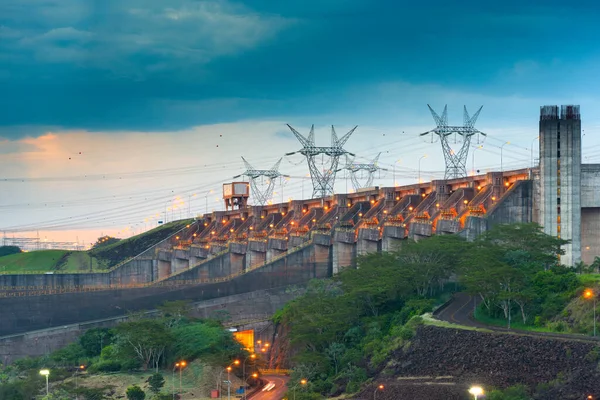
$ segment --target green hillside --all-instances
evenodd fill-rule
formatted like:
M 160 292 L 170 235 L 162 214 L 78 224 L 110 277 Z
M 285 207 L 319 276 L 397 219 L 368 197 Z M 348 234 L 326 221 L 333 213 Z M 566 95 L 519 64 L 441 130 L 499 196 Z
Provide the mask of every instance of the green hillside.
M 40 250 L 36 251 L 26 252 L 0 257 L 0 272 L 12 273 L 35 272 L 68 271 L 88 271 L 90 267 L 90 257 L 86 252 L 78 251 L 56 250 Z M 92 258 L 92 264 L 94 271 L 101 269 L 102 265 L 99 266 L 98 259 Z
M 89 251 L 45 250 L 32 251 L 9 255 L 0 257 L 0 273 L 23 273 L 60 271 L 64 272 L 89 271 L 91 262 L 93 272 L 100 272 L 141 253 L 147 249 L 165 239 L 193 222 L 192 218 L 165 224 L 136 236 L 105 245 L 100 245 Z

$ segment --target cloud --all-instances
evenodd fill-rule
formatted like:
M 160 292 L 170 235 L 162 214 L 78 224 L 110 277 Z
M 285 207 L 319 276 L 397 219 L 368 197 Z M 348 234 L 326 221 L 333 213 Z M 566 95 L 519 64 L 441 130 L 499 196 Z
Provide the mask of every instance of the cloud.
M 80 65 L 84 63 L 89 68 L 110 72 L 113 77 L 143 79 L 159 71 L 175 71 L 201 66 L 221 56 L 233 54 L 252 48 L 273 37 L 292 22 L 278 15 L 261 15 L 244 6 L 223 0 L 196 1 L 192 0 L 179 0 L 166 3 L 160 0 L 134 0 L 125 2 L 110 0 L 103 2 L 80 1 L 69 14 L 67 6 L 54 0 L 29 1 L 23 4 L 10 3 L 5 18 L 16 27 L 7 26 L 0 30 L 0 36 L 7 41 L 0 48 L 6 52 L 31 54 L 34 61 Z

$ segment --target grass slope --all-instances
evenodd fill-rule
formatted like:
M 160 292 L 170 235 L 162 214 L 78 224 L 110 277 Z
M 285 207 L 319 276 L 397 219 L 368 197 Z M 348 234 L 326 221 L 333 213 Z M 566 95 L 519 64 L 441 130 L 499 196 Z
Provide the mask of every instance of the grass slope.
M 139 254 L 193 222 L 194 221 L 189 219 L 168 223 L 139 235 L 88 251 L 42 250 L 26 252 L 0 257 L 0 272 L 13 273 L 40 273 L 56 271 L 68 272 L 89 271 L 91 258 L 93 272 L 100 272 L 121 262 Z
M 35 272 L 68 271 L 89 271 L 90 257 L 87 252 L 59 250 L 40 250 L 36 251 L 26 252 L 0 257 L 0 272 L 12 273 Z M 102 268 L 97 259 L 92 258 L 92 265 L 94 270 L 97 271 Z
M 30 252 L 14 254 L 2 257 L 0 257 L 0 271 L 5 272 L 19 272 L 52 271 L 61 258 L 65 256 L 68 252 L 65 250 L 43 250 Z

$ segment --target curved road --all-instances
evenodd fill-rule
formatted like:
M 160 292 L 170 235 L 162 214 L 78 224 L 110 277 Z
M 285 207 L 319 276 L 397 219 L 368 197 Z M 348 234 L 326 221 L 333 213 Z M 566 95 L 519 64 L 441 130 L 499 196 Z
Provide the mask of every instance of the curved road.
M 284 396 L 287 390 L 287 382 L 290 378 L 286 376 L 274 375 L 266 375 L 262 377 L 265 380 L 275 383 L 275 387 L 269 391 L 261 391 L 251 398 L 251 400 L 281 400 Z
M 455 293 L 452 300 L 443 308 L 438 312 L 434 312 L 434 318 L 451 323 L 478 328 L 483 328 L 494 331 L 503 332 L 512 332 L 516 334 L 528 336 L 548 337 L 552 338 L 585 341 L 597 343 L 600 339 L 585 335 L 553 333 L 544 332 L 528 331 L 503 327 L 488 325 L 475 321 L 472 317 L 476 298 L 465 293 Z

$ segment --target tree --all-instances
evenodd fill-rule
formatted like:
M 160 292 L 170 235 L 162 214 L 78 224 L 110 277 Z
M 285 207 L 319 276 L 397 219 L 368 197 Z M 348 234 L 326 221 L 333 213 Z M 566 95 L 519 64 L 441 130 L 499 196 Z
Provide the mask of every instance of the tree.
M 159 393 L 161 389 L 164 385 L 165 384 L 165 380 L 162 374 L 158 373 L 155 373 L 149 377 L 148 380 L 149 386 L 151 391 L 156 394 Z
M 85 351 L 85 354 L 89 357 L 94 357 L 100 355 L 103 347 L 111 344 L 114 337 L 114 333 L 110 329 L 106 328 L 92 328 L 87 331 L 79 338 L 79 342 Z
M 191 313 L 192 309 L 189 301 L 183 300 L 176 301 L 166 301 L 162 306 L 157 307 L 162 317 L 165 321 L 166 325 L 170 328 L 177 325 L 181 323 L 184 318 L 188 317 Z
M 118 335 L 118 345 L 125 348 L 129 347 L 143 364 L 145 371 L 150 366 L 157 370 L 166 348 L 172 344 L 174 340 L 172 334 L 164 324 L 160 320 L 143 319 L 120 323 L 115 329 Z
M 22 250 L 17 246 L 0 246 L 0 257 L 9 255 L 13 254 L 17 254 L 22 252 Z
M 126 393 L 128 400 L 144 400 L 146 396 L 145 392 L 139 387 L 139 386 L 135 385 L 127 388 Z

